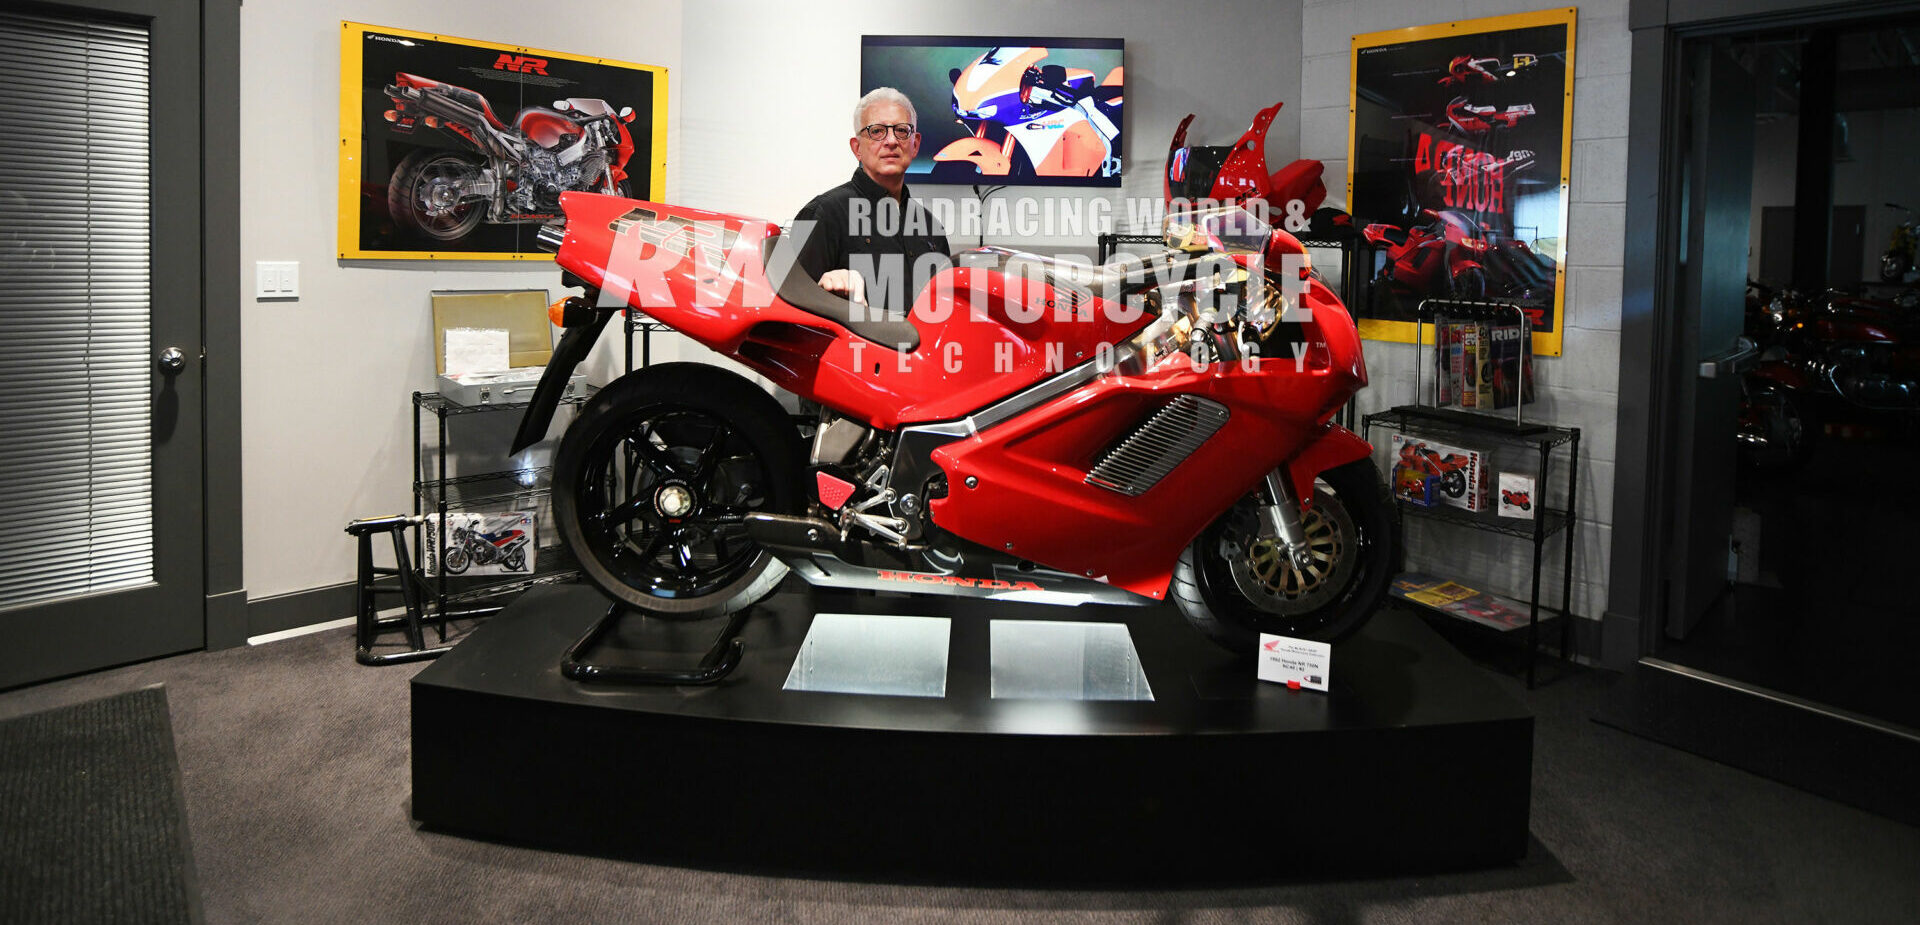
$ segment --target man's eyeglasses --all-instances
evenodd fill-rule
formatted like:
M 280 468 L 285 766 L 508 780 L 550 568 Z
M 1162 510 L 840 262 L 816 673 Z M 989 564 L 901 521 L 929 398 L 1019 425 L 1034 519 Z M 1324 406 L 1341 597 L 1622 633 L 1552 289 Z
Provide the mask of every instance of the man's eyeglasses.
M 889 125 L 885 124 L 874 124 L 866 126 L 859 131 L 870 140 L 877 142 L 884 141 L 890 133 L 902 141 L 910 140 L 915 131 L 914 125 L 902 123 Z

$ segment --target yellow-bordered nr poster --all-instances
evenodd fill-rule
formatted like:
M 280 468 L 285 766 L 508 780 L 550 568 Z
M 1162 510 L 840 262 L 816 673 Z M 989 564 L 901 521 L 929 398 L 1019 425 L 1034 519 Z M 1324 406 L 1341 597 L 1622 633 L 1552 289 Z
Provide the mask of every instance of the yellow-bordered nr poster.
M 340 258 L 421 259 L 551 259 L 534 242 L 539 226 L 560 216 L 557 199 L 563 191 L 586 190 L 652 200 L 664 195 L 667 77 L 666 68 L 343 21 L 338 246 Z
M 1576 8 L 1558 8 L 1545 11 L 1356 35 L 1352 41 L 1348 200 L 1355 224 L 1374 251 L 1369 300 L 1355 310 L 1364 338 L 1415 341 L 1417 305 L 1426 297 L 1517 302 L 1533 320 L 1535 353 L 1560 356 L 1563 322 Z

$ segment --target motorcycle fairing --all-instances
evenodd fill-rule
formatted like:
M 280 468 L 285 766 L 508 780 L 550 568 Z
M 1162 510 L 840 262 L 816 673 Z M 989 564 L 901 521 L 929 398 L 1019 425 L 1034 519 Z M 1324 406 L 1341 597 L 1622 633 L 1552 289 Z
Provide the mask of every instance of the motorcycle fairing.
M 1371 446 L 1327 420 L 1365 374 L 1358 337 L 1340 335 L 1341 326 L 1308 323 L 1302 334 L 1313 343 L 1298 371 L 1292 357 L 1267 358 L 1253 371 L 1235 361 L 1198 369 L 1181 353 L 1146 373 L 1111 372 L 1060 398 L 994 426 L 934 449 L 931 457 L 947 477 L 947 494 L 929 505 L 934 523 L 955 535 L 1074 574 L 1084 575 L 1148 597 L 1163 599 L 1179 555 L 1215 516 L 1260 484 L 1266 473 L 1284 464 L 1299 499 L 1312 499 L 1312 481 L 1323 470 L 1370 455 Z M 1227 423 L 1160 481 L 1135 497 L 1087 483 L 1087 476 L 1099 457 L 1177 395 L 1191 394 L 1226 406 Z M 1309 298 L 1315 312 L 1343 312 L 1323 288 Z M 1292 460 L 1276 453 L 1274 447 L 1302 447 Z M 1176 475 L 1188 471 L 1206 472 L 1206 478 Z
M 706 211 L 585 193 L 568 193 L 561 200 L 570 220 L 555 262 L 592 285 L 627 301 L 700 343 L 740 361 L 788 390 L 883 431 L 907 424 L 958 419 L 1095 356 L 1101 345 L 1119 343 L 1153 321 L 1141 312 L 1110 308 L 1100 294 L 1002 272 L 1013 254 L 986 248 L 977 254 L 995 266 L 954 268 L 939 272 L 917 297 L 910 318 L 882 323 L 912 326 L 920 341 L 910 349 L 870 339 L 831 316 L 794 305 L 771 290 L 759 249 L 729 246 L 741 237 L 756 243 L 779 232 L 769 223 Z M 1100 293 L 1116 294 L 1098 271 L 1084 274 Z M 613 232 L 629 213 L 644 217 Z M 658 245 L 636 235 L 653 235 Z M 660 246 L 674 249 L 661 258 Z
M 396 86 L 421 90 L 439 90 L 482 114 L 488 123 L 496 130 L 505 131 L 508 127 L 494 113 L 485 97 L 471 89 L 407 73 L 397 73 L 395 79 Z
M 994 143 L 977 134 L 953 141 L 933 156 L 936 162 L 958 161 L 974 164 L 983 176 L 1007 176 L 1011 171 L 1012 163 L 1008 151 L 1009 145 Z

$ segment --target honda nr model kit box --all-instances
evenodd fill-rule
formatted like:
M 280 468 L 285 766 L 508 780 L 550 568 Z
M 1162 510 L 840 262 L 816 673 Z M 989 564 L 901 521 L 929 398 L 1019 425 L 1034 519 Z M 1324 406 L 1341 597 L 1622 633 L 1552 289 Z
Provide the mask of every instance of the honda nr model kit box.
M 1440 503 L 1475 512 L 1487 510 L 1490 504 L 1489 477 L 1486 458 L 1480 451 L 1455 447 L 1403 434 L 1394 434 L 1392 440 L 1392 464 L 1396 470 L 1407 469 L 1432 477 L 1437 490 L 1433 493 Z
M 426 514 L 423 544 L 423 574 L 429 577 L 438 576 L 443 565 L 447 575 L 502 575 L 531 574 L 535 567 L 535 513 L 528 511 L 500 512 L 449 512 L 446 516 L 447 531 L 441 531 L 439 514 Z

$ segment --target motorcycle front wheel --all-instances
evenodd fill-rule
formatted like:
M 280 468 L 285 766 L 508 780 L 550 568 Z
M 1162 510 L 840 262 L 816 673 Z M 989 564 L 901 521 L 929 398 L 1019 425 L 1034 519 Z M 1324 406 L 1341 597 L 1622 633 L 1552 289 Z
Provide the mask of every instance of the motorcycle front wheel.
M 556 524 L 584 573 L 601 591 L 637 609 L 665 617 L 690 619 L 735 612 L 768 595 L 787 572 L 786 566 L 747 536 L 743 519 L 748 512 L 793 513 L 799 506 L 800 448 L 793 428 L 771 396 L 737 375 L 695 364 L 661 364 L 630 374 L 595 394 L 567 431 L 555 456 L 553 505 Z
M 1170 597 L 1189 622 L 1214 642 L 1239 654 L 1253 654 L 1261 632 L 1331 642 L 1351 634 L 1366 622 L 1384 599 L 1397 551 L 1397 519 L 1388 492 L 1371 459 L 1363 459 L 1323 472 L 1315 484 L 1315 504 L 1301 518 L 1312 559 L 1305 569 L 1295 566 L 1275 540 L 1260 538 L 1258 508 L 1265 500 L 1258 491 L 1249 494 L 1214 522 L 1185 551 L 1174 570 Z
M 450 575 L 457 575 L 465 572 L 471 564 L 471 556 L 462 544 L 446 547 L 443 560 L 446 573 Z
M 480 178 L 480 165 L 475 157 L 439 150 L 421 148 L 404 157 L 394 171 L 388 189 L 389 212 L 397 225 L 436 241 L 455 241 L 472 232 L 486 217 L 486 204 L 481 201 L 460 198 L 459 190 L 470 186 Z

